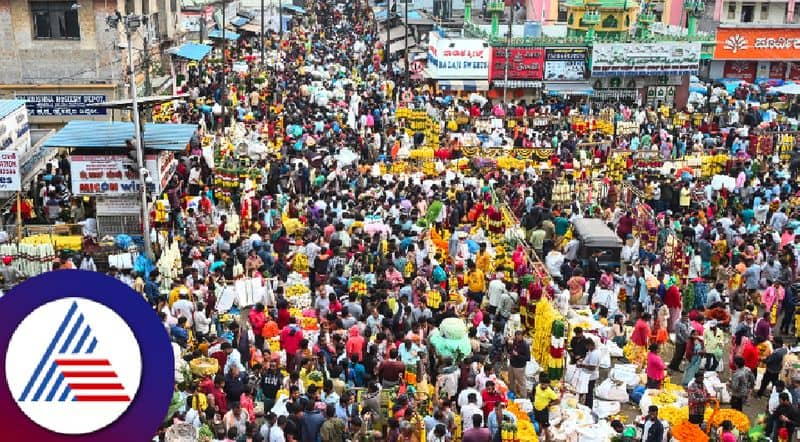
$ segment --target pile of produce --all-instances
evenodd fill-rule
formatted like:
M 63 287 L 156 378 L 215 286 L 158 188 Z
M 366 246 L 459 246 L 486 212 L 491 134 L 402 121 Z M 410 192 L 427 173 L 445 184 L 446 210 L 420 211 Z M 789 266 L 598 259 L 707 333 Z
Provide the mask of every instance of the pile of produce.
M 520 409 L 519 405 L 515 402 L 511 402 L 508 406 L 507 410 L 515 416 L 517 420 L 516 429 L 516 439 L 522 441 L 538 442 L 538 437 L 528 414 L 524 411 Z
M 709 440 L 708 436 L 696 425 L 688 422 L 687 420 L 671 428 L 671 433 L 674 439 L 679 442 L 705 442 Z
M 350 278 L 349 285 L 349 292 L 354 294 L 359 297 L 367 295 L 367 285 L 365 280 L 362 275 L 355 275 Z
M 535 321 L 532 348 L 532 358 L 536 360 L 542 367 L 547 367 L 549 363 L 552 331 L 552 325 L 555 320 L 560 318 L 560 314 L 556 311 L 546 297 L 542 297 L 535 305 Z
M 705 413 L 705 421 L 710 423 L 714 426 L 721 426 L 722 422 L 726 420 L 730 420 L 734 427 L 739 430 L 740 433 L 747 433 L 750 429 L 750 420 L 748 416 L 738 410 L 730 409 L 719 409 L 715 414 L 711 408 L 706 408 Z

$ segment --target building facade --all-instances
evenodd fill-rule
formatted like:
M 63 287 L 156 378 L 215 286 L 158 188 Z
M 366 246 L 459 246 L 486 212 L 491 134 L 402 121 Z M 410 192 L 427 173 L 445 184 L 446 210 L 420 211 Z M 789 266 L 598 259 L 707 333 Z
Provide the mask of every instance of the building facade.
M 132 44 L 137 75 L 137 84 L 143 88 L 149 73 L 150 81 L 165 74 L 161 54 L 177 37 L 176 26 L 180 14 L 176 0 L 119 0 L 112 2 L 93 0 L 0 0 L 0 58 L 5 62 L 0 72 L 0 98 L 22 98 L 28 101 L 32 124 L 36 126 L 60 126 L 74 117 L 106 120 L 112 117 L 111 112 L 89 107 L 88 104 L 129 97 L 128 76 L 127 38 L 121 29 L 110 29 L 106 18 L 118 11 L 123 14 L 134 13 L 148 17 L 148 26 L 143 26 L 132 35 Z

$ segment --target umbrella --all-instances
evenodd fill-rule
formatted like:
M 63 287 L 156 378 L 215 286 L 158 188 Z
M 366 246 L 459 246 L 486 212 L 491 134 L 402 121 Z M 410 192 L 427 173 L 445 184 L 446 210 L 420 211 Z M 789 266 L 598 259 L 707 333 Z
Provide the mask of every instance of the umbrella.
M 347 164 L 351 164 L 358 160 L 358 155 L 349 148 L 343 148 L 336 157 L 336 161 L 344 165 Z
M 210 267 L 210 271 L 213 272 L 217 270 L 225 267 L 225 263 L 222 261 L 215 261 Z
M 697 83 L 693 83 L 689 85 L 689 92 L 694 92 L 705 95 L 707 91 L 706 87 L 701 84 Z
M 800 84 L 794 83 L 790 84 L 786 84 L 782 86 L 776 87 L 771 89 L 771 91 L 776 93 L 788 95 L 800 95 Z
M 688 167 L 684 167 L 677 170 L 675 176 L 676 178 L 680 178 L 685 174 L 687 174 L 692 177 L 694 176 L 694 170 Z

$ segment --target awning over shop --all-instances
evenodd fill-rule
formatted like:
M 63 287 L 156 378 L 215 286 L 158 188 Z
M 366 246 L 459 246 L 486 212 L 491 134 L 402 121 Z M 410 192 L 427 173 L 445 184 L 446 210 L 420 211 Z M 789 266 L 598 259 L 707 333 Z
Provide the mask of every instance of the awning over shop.
M 174 55 L 183 58 L 196 61 L 199 61 L 206 57 L 212 49 L 212 47 L 208 45 L 188 42 L 176 48 Z
M 393 42 L 389 46 L 389 52 L 392 53 L 400 51 L 404 51 L 406 48 L 406 43 L 404 38 Z M 408 48 L 412 47 L 417 44 L 415 38 L 408 37 Z
M 253 33 L 258 34 L 260 35 L 261 31 L 261 23 L 259 22 L 257 23 L 250 23 L 246 24 L 239 28 L 240 31 L 245 32 L 249 32 Z M 269 26 L 265 24 L 265 30 L 269 30 Z
M 49 148 L 97 149 L 99 154 L 108 149 L 123 149 L 127 147 L 126 141 L 134 139 L 134 128 L 133 123 L 125 122 L 113 122 L 75 120 L 71 121 L 54 135 L 44 142 L 42 147 Z M 184 150 L 197 129 L 197 125 L 188 124 L 144 124 L 144 144 L 146 149 L 155 150 Z
M 391 41 L 405 36 L 405 26 L 401 25 L 402 26 L 397 26 L 389 29 L 389 40 Z M 381 27 L 376 37 L 383 42 L 386 38 L 387 32 L 385 27 Z
M 491 83 L 495 87 L 503 87 L 524 89 L 527 88 L 533 89 L 537 89 L 542 87 L 542 82 L 533 80 L 509 80 L 506 87 L 506 80 L 496 80 Z
M 548 83 L 545 87 L 549 94 L 555 96 L 569 96 L 592 95 L 594 90 L 592 86 L 587 82 L 565 82 L 561 83 Z
M 489 89 L 489 82 L 486 80 L 438 80 L 438 86 L 441 90 L 460 91 L 484 91 Z
M 223 39 L 222 31 L 218 29 L 214 29 L 208 32 L 208 37 L 214 39 Z M 228 40 L 238 40 L 240 36 L 238 33 L 226 30 L 224 38 Z
M 283 8 L 290 11 L 301 14 L 305 14 L 306 10 L 303 8 L 298 6 L 292 5 L 285 5 L 284 3 Z
M 231 19 L 230 25 L 231 23 L 234 27 L 239 28 L 243 26 L 251 21 L 252 20 L 248 17 L 237 16 L 237 17 L 232 20 Z
M 603 89 L 601 90 L 595 90 L 593 94 L 593 98 L 604 99 L 620 99 L 625 98 L 634 99 L 637 97 L 638 91 L 635 89 Z

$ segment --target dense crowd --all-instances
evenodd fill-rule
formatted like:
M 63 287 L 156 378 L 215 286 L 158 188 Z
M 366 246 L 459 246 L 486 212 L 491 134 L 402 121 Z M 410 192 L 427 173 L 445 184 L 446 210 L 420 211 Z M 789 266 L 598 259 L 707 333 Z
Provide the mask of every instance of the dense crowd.
M 791 438 L 800 420 L 800 361 L 795 343 L 796 283 L 800 246 L 794 145 L 788 156 L 753 154 L 750 134 L 774 134 L 796 126 L 797 105 L 750 107 L 738 89 L 699 120 L 674 123 L 667 106 L 552 98 L 504 103 L 478 95 L 448 97 L 423 84 L 406 85 L 386 57 L 371 10 L 360 1 L 341 7 L 314 1 L 283 35 L 272 33 L 265 38 L 267 60 L 259 60 L 259 38 L 227 44 L 227 66 L 218 60 L 191 67 L 183 89 L 190 97 L 175 108 L 173 121 L 198 123 L 199 129 L 165 191 L 167 205 L 152 211 L 157 264 L 148 270 L 111 269 L 109 273 L 139 291 L 155 307 L 175 345 L 177 390 L 159 438 L 188 434 L 200 441 L 376 441 L 405 442 L 638 439 L 649 442 L 684 438 L 695 425 L 727 442 L 748 432 L 735 417 L 717 422 L 709 414 L 721 401 L 747 414 L 766 436 Z M 31 188 L 33 217 L 82 221 L 93 216 L 88 200 L 68 198 L 69 164 L 66 158 L 54 161 Z M 551 149 L 548 157 L 509 168 L 474 160 L 474 148 L 510 152 L 514 149 Z M 634 375 L 618 402 L 648 403 L 639 417 L 602 411 L 611 401 L 607 381 L 625 365 Z M 618 237 L 618 250 L 588 249 L 575 228 L 586 219 L 598 219 Z M 731 161 L 709 176 L 661 163 L 725 152 Z M 617 135 L 576 128 L 576 120 L 603 116 L 634 124 L 634 133 Z M 662 395 L 679 391 L 688 412 L 684 423 L 664 417 Z M 64 256 L 56 267 L 95 269 L 90 256 Z M 599 439 L 570 426 L 568 410 L 575 410 Z M 5 262 L 0 270 L 8 287 L 18 279 Z M 629 152 L 618 173 L 613 167 L 615 150 Z M 421 160 L 414 153 L 434 146 L 435 155 Z M 248 72 L 233 72 L 233 61 L 247 61 Z M 414 109 L 425 127 L 400 109 Z M 437 163 L 433 174 L 421 162 Z M 417 168 L 394 168 L 400 162 Z

